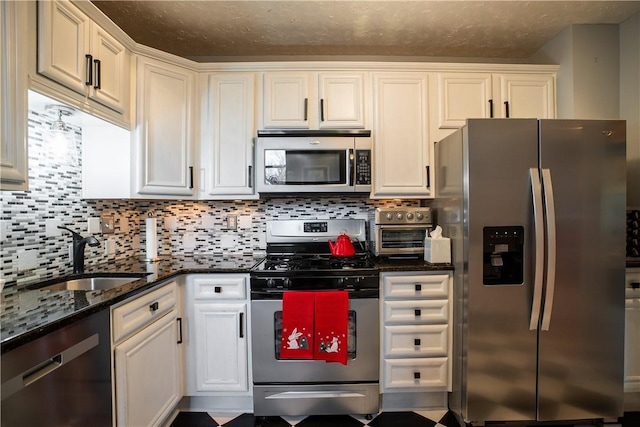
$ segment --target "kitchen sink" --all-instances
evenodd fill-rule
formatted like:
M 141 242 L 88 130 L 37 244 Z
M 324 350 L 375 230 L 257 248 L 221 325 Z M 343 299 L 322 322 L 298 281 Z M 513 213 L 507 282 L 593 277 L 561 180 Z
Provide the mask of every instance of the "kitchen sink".
M 84 291 L 99 290 L 105 290 L 112 289 L 137 280 L 147 275 L 148 273 L 116 274 L 110 273 L 97 273 L 95 274 L 84 274 L 80 277 L 70 277 L 57 282 L 38 287 L 36 289 L 57 291 L 62 290 L 80 290 Z

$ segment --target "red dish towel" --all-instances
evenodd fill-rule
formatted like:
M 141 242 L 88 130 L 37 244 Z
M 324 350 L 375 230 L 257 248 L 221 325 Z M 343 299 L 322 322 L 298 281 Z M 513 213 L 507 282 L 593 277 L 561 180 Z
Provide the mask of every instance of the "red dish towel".
M 314 292 L 284 292 L 283 299 L 282 322 L 282 333 L 280 353 L 280 359 L 313 359 L 314 305 Z
M 324 360 L 328 362 L 339 362 L 346 366 L 347 362 L 348 313 L 348 291 L 315 292 L 315 333 L 314 360 Z

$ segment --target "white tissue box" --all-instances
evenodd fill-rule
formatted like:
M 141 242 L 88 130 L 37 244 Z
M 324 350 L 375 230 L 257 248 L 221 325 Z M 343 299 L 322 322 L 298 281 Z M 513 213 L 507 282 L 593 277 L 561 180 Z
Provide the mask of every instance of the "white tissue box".
M 425 241 L 424 260 L 431 263 L 451 263 L 451 244 L 449 238 L 436 238 L 426 237 Z

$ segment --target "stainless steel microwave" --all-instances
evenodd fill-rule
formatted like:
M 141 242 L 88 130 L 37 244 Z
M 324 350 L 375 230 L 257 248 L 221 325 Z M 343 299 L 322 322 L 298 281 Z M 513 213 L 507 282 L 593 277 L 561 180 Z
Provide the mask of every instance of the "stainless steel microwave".
M 369 193 L 371 189 L 372 162 L 371 145 L 371 132 L 363 130 L 319 130 L 315 131 L 303 130 L 290 130 L 282 131 L 266 130 L 259 131 L 256 146 L 256 188 L 259 193 Z

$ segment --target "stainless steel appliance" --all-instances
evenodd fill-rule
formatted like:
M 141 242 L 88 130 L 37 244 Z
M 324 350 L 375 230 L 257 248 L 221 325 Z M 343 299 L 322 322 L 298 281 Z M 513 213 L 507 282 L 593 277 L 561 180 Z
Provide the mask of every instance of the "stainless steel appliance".
M 438 223 L 451 239 L 455 277 L 453 392 L 449 406 L 467 422 L 589 420 L 621 416 L 623 411 L 624 282 L 625 260 L 625 121 L 611 121 L 509 119 L 474 119 L 450 136 L 436 144 L 437 194 Z
M 250 275 L 252 322 L 253 388 L 254 410 L 255 415 L 371 414 L 379 412 L 379 275 L 366 250 L 366 221 L 348 220 L 284 220 L 267 222 L 267 258 L 252 270 Z M 348 358 L 347 365 L 322 361 L 280 358 L 280 345 L 282 334 L 282 302 L 284 291 L 320 291 L 324 290 L 345 290 L 349 293 L 348 316 Z M 328 239 L 333 240 L 342 233 L 349 235 L 358 251 L 351 257 L 334 257 L 329 254 Z
M 366 130 L 289 130 L 285 131 L 271 130 L 260 130 L 258 134 L 256 149 L 256 188 L 259 193 L 285 193 L 360 192 L 369 193 L 371 189 L 371 169 L 372 165 L 371 148 L 371 132 Z
M 20 426 L 112 426 L 112 401 L 110 343 L 110 318 L 108 310 L 103 310 L 2 355 L 1 425 L 5 427 Z
M 429 207 L 409 208 L 376 208 L 374 226 L 371 235 L 374 252 L 376 256 L 407 256 L 422 257 L 424 253 L 424 240 L 428 231 L 433 227 L 432 211 Z

